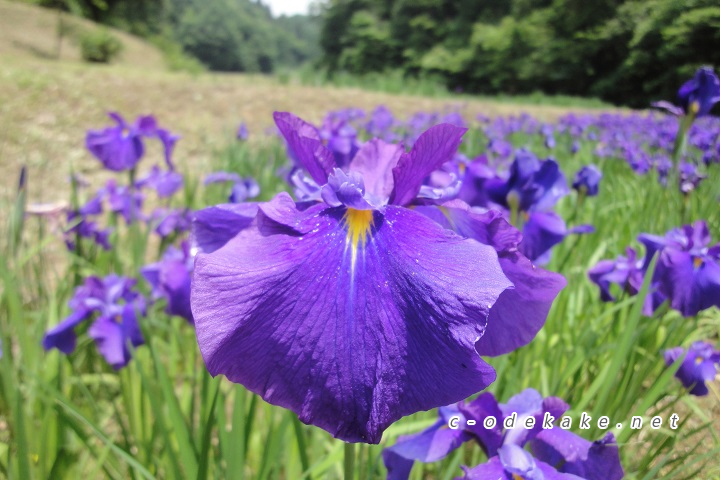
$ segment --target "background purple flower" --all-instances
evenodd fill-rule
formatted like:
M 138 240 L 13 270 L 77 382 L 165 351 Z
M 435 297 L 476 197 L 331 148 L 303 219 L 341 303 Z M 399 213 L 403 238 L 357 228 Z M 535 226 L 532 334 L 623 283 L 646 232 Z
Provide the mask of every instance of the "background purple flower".
M 599 185 L 603 175 L 601 171 L 594 165 L 590 164 L 582 167 L 576 174 L 572 184 L 572 188 L 588 196 L 597 196 L 599 189 Z
M 151 285 L 153 299 L 165 298 L 167 302 L 165 311 L 171 315 L 175 315 L 185 318 L 188 322 L 193 323 L 193 318 L 190 306 L 190 296 L 191 274 L 193 268 L 194 258 L 190 253 L 190 246 L 188 242 L 183 242 L 180 249 L 173 246 L 168 247 L 160 261 L 146 266 L 141 269 L 141 274 Z
M 145 299 L 133 289 L 136 280 L 112 274 L 104 278 L 88 277 L 83 285 L 77 288 L 74 295 L 67 304 L 73 312 L 60 323 L 46 332 L 42 342 L 44 350 L 55 348 L 68 355 L 75 349 L 76 340 L 75 327 L 94 316 L 95 320 L 87 332 L 95 341 L 99 351 L 113 368 L 118 369 L 124 367 L 131 360 L 130 345 L 135 348 L 143 343 L 143 338 L 137 322 L 138 313 L 145 315 Z
M 712 345 L 706 342 L 699 341 L 694 343 L 687 349 L 687 353 L 682 347 L 676 347 L 665 351 L 664 356 L 666 364 L 670 365 L 682 358 L 682 362 L 675 375 L 689 391 L 691 395 L 702 396 L 707 395 L 709 391 L 705 382 L 711 382 L 715 379 L 720 361 L 720 350 L 715 350 Z
M 702 67 L 695 73 L 694 77 L 681 86 L 678 92 L 678 98 L 684 111 L 699 117 L 709 114 L 714 104 L 720 101 L 720 81 L 714 71 L 709 67 Z

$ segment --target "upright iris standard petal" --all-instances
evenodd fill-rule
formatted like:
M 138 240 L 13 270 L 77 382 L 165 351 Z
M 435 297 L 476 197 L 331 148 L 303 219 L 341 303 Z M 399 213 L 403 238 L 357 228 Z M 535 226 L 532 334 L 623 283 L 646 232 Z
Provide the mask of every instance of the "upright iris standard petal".
M 293 157 L 302 167 L 306 169 L 312 178 L 319 186 L 326 183 L 328 175 L 332 172 L 332 168 L 336 166 L 333 154 L 323 143 L 319 133 L 315 127 L 290 113 L 284 112 L 275 112 L 273 116 L 276 124 L 286 141 Z
M 292 211 L 274 204 L 277 200 L 260 206 L 258 221 L 263 218 L 267 228 L 251 226 L 211 254 L 198 254 L 193 277 L 192 306 L 200 348 L 210 373 L 221 374 L 263 396 L 268 402 L 294 410 L 304 422 L 314 424 L 347 441 L 379 442 L 384 429 L 402 416 L 455 402 L 485 388 L 494 378 L 494 371 L 479 358 L 474 345 L 485 329 L 488 313 L 500 294 L 511 285 L 501 270 L 494 249 L 451 233 L 420 214 L 401 207 L 387 206 L 384 212 L 322 206 Z
M 390 144 L 378 139 L 374 139 L 365 143 L 359 150 L 351 162 L 349 166 L 350 171 L 357 172 L 362 175 L 367 192 L 381 199 L 389 198 L 392 192 L 394 184 L 392 170 L 397 164 L 404 150 L 400 145 Z
M 467 129 L 458 127 L 448 124 L 441 124 L 429 129 L 418 138 L 409 153 L 405 153 L 399 158 L 397 166 L 393 170 L 394 189 L 390 199 L 390 204 L 401 205 L 406 205 L 415 199 L 420 190 L 426 176 L 453 158 Z

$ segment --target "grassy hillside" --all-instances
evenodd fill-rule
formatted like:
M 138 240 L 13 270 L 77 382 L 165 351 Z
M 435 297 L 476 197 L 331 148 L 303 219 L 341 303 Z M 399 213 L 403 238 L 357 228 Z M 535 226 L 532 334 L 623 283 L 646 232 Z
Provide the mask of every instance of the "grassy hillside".
M 43 59 L 56 59 L 58 50 L 57 40 L 58 18 L 58 11 L 5 0 L 0 0 L 0 55 L 9 55 L 20 58 Z M 141 39 L 117 30 L 109 29 L 123 43 L 124 51 L 117 63 L 134 66 L 141 69 L 164 70 L 165 66 L 162 55 L 156 48 Z M 63 61 L 81 62 L 80 50 L 76 42 L 66 36 L 61 43 L 59 58 Z M 91 30 L 101 28 L 92 22 L 63 13 L 62 18 L 63 24 L 72 31 Z

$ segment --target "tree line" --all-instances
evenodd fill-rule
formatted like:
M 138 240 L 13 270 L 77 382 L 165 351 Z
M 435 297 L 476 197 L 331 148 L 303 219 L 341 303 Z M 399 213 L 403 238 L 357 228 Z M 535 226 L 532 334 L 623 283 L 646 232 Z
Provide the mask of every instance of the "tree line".
M 674 98 L 677 87 L 701 65 L 720 65 L 720 5 L 714 0 L 336 0 L 329 0 L 324 12 L 320 41 L 323 53 L 322 62 L 329 72 L 346 71 L 359 74 L 400 68 L 407 75 L 440 77 L 449 88 L 486 94 L 504 93 L 517 94 L 536 92 L 597 97 L 618 104 L 642 107 L 654 100 Z

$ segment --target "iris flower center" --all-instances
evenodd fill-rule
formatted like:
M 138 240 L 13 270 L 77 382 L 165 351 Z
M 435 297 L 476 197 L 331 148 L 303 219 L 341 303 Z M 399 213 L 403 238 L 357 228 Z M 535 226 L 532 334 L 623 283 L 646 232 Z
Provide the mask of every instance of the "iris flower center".
M 695 257 L 693 260 L 694 267 L 697 268 L 698 268 L 703 265 L 703 259 L 700 257 Z
M 345 224 L 347 228 L 346 244 L 346 248 L 349 246 L 351 250 L 351 267 L 354 272 L 354 269 L 357 257 L 357 248 L 359 243 L 362 242 L 362 246 L 364 250 L 373 222 L 373 214 L 372 210 L 361 210 L 348 208 L 344 216 Z
M 350 208 L 348 208 L 344 217 L 345 223 L 347 227 L 347 240 L 354 250 L 355 249 L 361 241 L 364 248 L 364 246 L 373 224 L 373 214 L 372 210 L 361 210 Z

